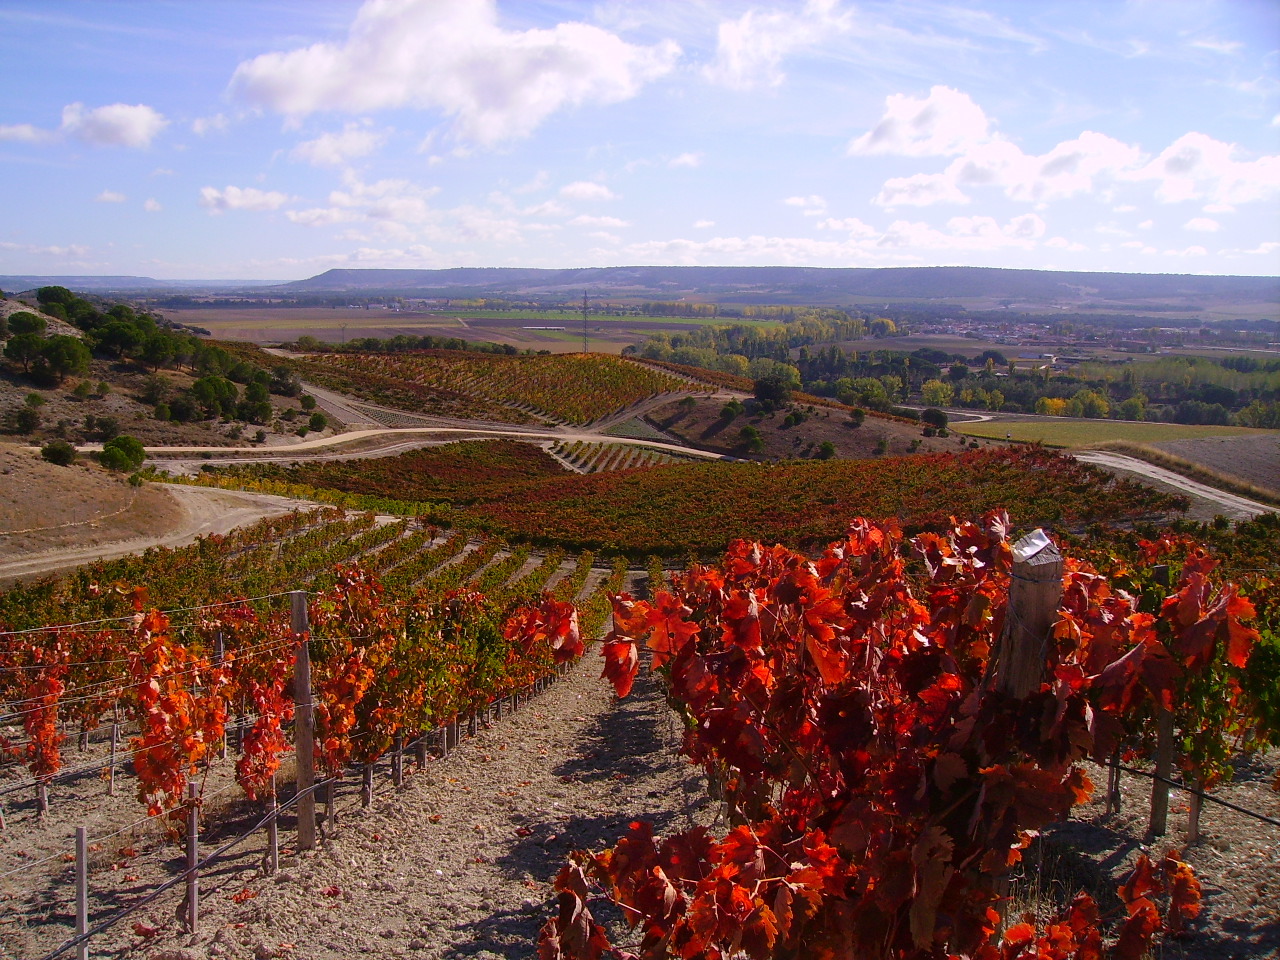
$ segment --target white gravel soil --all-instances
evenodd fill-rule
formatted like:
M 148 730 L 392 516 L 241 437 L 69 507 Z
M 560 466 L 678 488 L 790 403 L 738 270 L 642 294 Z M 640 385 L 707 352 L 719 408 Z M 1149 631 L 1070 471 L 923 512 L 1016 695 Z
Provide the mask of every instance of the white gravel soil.
M 407 757 L 405 786 L 396 791 L 383 765 L 376 772 L 374 804 L 365 811 L 359 807 L 359 776 L 348 777 L 338 792 L 338 833 L 310 853 L 282 855 L 279 873 L 267 877 L 261 868 L 262 843 L 251 841 L 201 878 L 199 936 L 186 935 L 175 917 L 181 886 L 94 941 L 93 956 L 181 960 L 206 958 L 291 958 L 408 957 L 523 958 L 535 956 L 538 930 L 554 910 L 553 880 L 571 849 L 601 849 L 615 841 L 635 818 L 649 819 L 660 834 L 707 821 L 712 812 L 701 773 L 677 756 L 678 731 L 653 682 L 642 679 L 630 697 L 619 702 L 599 673 L 600 658 L 592 647 L 584 661 L 540 695 L 420 770 Z M 291 821 L 282 822 L 281 846 L 292 843 Z M 157 931 L 144 937 L 134 929 L 135 920 Z M 211 850 L 220 838 L 212 833 L 201 844 Z M 180 871 L 176 848 L 168 867 Z

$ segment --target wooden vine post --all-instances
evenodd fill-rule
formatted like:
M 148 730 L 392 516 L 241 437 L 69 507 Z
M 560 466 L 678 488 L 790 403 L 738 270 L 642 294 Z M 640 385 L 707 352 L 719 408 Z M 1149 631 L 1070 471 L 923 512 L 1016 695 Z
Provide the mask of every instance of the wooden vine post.
M 1049 633 L 1055 622 L 1063 593 L 1063 558 L 1057 547 L 1039 528 L 1014 543 L 1012 576 L 1004 629 L 998 646 L 995 681 L 997 689 L 1012 697 L 1021 699 L 1038 689 L 1043 679 Z
M 316 839 L 316 828 L 314 786 L 314 718 L 309 651 L 307 596 L 305 591 L 291 591 L 292 632 L 299 638 L 295 666 L 295 735 L 297 778 L 297 847 L 299 851 L 314 849 Z
M 1167 831 L 1169 796 L 1169 785 L 1166 781 L 1171 776 L 1174 751 L 1174 718 L 1172 710 L 1160 706 L 1157 715 L 1157 736 L 1155 766 L 1156 779 L 1153 779 L 1150 809 L 1149 832 L 1150 836 L 1163 836 Z M 1153 566 L 1153 578 L 1156 584 L 1166 588 L 1170 587 L 1170 571 L 1168 565 Z
M 186 914 L 183 918 L 189 933 L 193 935 L 198 934 L 199 909 L 199 882 L 197 866 L 199 862 L 199 805 L 198 788 L 195 783 L 188 783 L 187 801 L 188 805 L 187 818 L 186 857 L 187 863 L 186 886 Z
M 87 827 L 78 826 L 75 835 L 75 875 L 76 897 L 76 937 L 84 937 L 77 946 L 77 960 L 89 960 L 89 943 L 86 935 L 88 931 L 88 852 Z

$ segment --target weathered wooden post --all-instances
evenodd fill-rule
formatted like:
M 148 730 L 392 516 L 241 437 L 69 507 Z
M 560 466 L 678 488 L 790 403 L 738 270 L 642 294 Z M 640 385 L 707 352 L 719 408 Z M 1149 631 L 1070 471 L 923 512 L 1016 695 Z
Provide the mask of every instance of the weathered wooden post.
M 186 890 L 187 906 L 185 920 L 188 930 L 193 936 L 198 934 L 199 904 L 199 888 L 197 867 L 199 860 L 199 810 L 198 789 L 196 784 L 189 781 L 187 795 L 188 808 L 187 817 L 186 857 L 187 861 Z
M 1172 710 L 1160 706 L 1157 715 L 1157 738 L 1155 771 L 1156 777 L 1153 781 L 1151 798 L 1149 832 L 1151 836 L 1163 836 L 1167 831 L 1167 824 L 1169 797 L 1169 785 L 1162 778 L 1168 779 L 1172 771 L 1174 747 L 1174 719 Z M 1153 580 L 1157 585 L 1167 589 L 1171 584 L 1170 567 L 1164 563 L 1152 567 Z
M 225 650 L 223 632 L 220 630 L 215 633 L 215 640 L 214 651 L 215 663 L 219 668 L 225 663 Z M 219 749 L 219 759 L 224 760 L 227 758 L 228 748 L 225 726 Z
M 1167 825 L 1169 798 L 1169 785 L 1167 781 L 1172 771 L 1174 747 L 1174 715 L 1171 709 L 1160 707 L 1157 718 L 1157 738 L 1155 772 L 1156 778 L 1153 782 L 1151 801 L 1149 832 L 1151 836 L 1163 836 L 1167 831 Z
M 299 638 L 295 666 L 295 723 L 297 811 L 297 847 L 299 851 L 314 849 L 316 837 L 314 783 L 314 719 L 309 652 L 309 630 L 306 591 L 291 591 L 292 632 Z
M 115 796 L 116 773 L 120 729 L 120 725 L 117 721 L 112 723 L 110 747 L 110 765 L 108 771 L 108 796 Z
M 361 801 L 362 807 L 367 808 L 371 805 L 373 793 L 373 764 L 365 763 L 362 768 L 362 778 Z
M 87 828 L 78 826 L 75 835 L 75 857 L 76 861 L 75 874 L 76 898 L 76 936 L 83 937 L 88 933 L 88 855 Z M 89 960 L 89 946 L 87 938 L 79 942 L 77 949 L 78 960 Z
M 397 736 L 394 743 L 394 750 L 392 758 L 392 773 L 393 785 L 397 788 L 401 788 L 403 784 L 403 737 Z
M 1063 559 L 1057 547 L 1040 528 L 1013 544 L 1013 567 L 1004 629 L 998 646 L 995 681 L 997 689 L 1014 698 L 1024 698 L 1039 688 L 1043 678 L 1049 633 L 1056 619 L 1063 592 Z
M 277 872 L 279 864 L 278 815 L 279 809 L 276 777 L 273 773 L 270 786 L 269 809 L 270 817 L 267 824 L 267 835 L 268 845 L 264 860 L 265 872 L 269 875 L 273 875 Z

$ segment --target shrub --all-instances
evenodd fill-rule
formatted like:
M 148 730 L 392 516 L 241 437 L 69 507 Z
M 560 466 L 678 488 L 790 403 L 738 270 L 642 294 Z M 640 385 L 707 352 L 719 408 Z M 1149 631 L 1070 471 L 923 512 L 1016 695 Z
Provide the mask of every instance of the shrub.
M 62 466 L 68 466 L 76 460 L 77 452 L 74 446 L 65 440 L 55 439 L 46 444 L 41 450 L 41 454 L 44 460 Z
M 816 455 L 818 459 L 827 460 L 835 456 L 836 450 L 834 444 L 830 441 L 823 441 L 819 447 Z
M 320 431 L 325 429 L 328 424 L 327 418 L 324 413 L 317 411 L 310 415 L 308 426 L 313 431 Z
M 39 411 L 34 408 L 25 405 L 20 407 L 12 408 L 6 413 L 4 420 L 4 427 L 7 432 L 23 435 L 32 433 L 41 426 L 41 417 Z
M 301 407 L 304 411 L 310 411 L 315 409 L 316 405 L 316 398 L 310 395 L 304 394 L 299 399 Z
M 100 462 L 109 469 L 124 471 L 136 471 L 142 464 L 145 459 L 145 451 L 140 441 L 127 435 L 120 435 L 109 440 L 104 444 L 103 449 L 99 457 Z

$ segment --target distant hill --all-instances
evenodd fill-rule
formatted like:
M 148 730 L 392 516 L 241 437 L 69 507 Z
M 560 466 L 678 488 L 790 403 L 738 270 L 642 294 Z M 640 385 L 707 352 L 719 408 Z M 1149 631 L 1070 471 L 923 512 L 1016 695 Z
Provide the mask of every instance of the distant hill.
M 0 289 L 8 293 L 24 292 L 46 286 L 62 286 L 78 293 L 93 293 L 98 294 L 144 292 L 148 291 L 208 289 L 213 290 L 250 288 L 264 285 L 262 281 L 240 280 L 161 280 L 149 277 L 126 276 L 56 275 L 0 275 Z
M 689 297 L 746 302 L 841 303 L 855 298 L 916 299 L 979 299 L 1061 304 L 1065 306 L 1106 305 L 1135 301 L 1158 301 L 1163 305 L 1191 305 L 1201 300 L 1280 303 L 1280 277 L 1171 275 L 1065 272 L 963 267 L 843 268 L 774 267 L 616 267 L 564 269 L 499 268 L 458 268 L 434 270 L 382 269 L 337 269 L 272 289 L 302 293 L 338 292 L 456 297 L 511 295 L 571 295 L 585 291 L 604 295 L 666 299 Z

